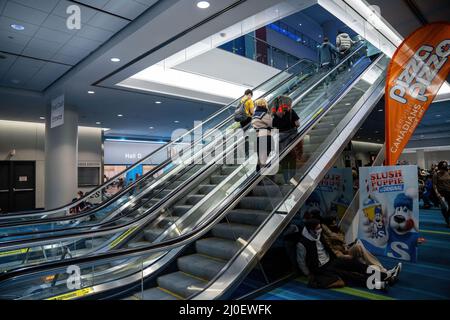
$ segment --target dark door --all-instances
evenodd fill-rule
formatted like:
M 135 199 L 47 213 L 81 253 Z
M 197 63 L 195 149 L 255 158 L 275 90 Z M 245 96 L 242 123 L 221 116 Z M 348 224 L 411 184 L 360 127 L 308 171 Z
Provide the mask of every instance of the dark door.
M 35 162 L 31 161 L 2 161 L 0 164 L 0 207 L 3 213 L 6 212 L 13 212 L 31 210 L 35 210 Z
M 13 211 L 18 211 L 31 210 L 35 209 L 35 162 L 27 161 L 19 161 L 17 162 L 13 162 L 12 179 L 12 199 L 11 197 Z
M 10 162 L 6 161 L 0 161 L 0 213 L 9 212 L 10 207 L 9 203 L 10 181 Z

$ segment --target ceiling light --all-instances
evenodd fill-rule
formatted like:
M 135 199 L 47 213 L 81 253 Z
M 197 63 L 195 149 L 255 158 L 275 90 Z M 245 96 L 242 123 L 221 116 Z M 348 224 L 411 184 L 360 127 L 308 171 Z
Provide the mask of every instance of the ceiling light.
M 383 112 L 383 109 L 378 109 L 378 112 Z
M 119 117 L 123 117 L 123 115 L 121 114 L 116 115 Z
M 96 125 L 101 125 L 101 122 L 96 122 Z
M 15 30 L 20 31 L 22 31 L 26 28 L 22 25 L 16 24 L 12 24 L 9 26 Z
M 197 3 L 197 7 L 201 9 L 206 9 L 210 7 L 210 3 L 207 1 L 200 1 Z
M 40 120 L 45 120 L 45 117 L 40 117 Z
M 175 120 L 174 123 L 179 123 L 181 121 Z
M 117 58 L 112 58 L 110 59 L 111 61 L 116 63 L 121 61 L 121 59 Z
M 153 127 L 149 127 L 150 130 L 153 130 L 155 128 Z
M 436 117 L 441 117 L 441 115 L 439 114 L 437 114 Z
M 299 23 L 299 26 L 302 26 L 302 23 Z
M 88 91 L 88 94 L 95 94 L 95 91 Z
M 351 105 L 351 103 L 347 103 L 344 105 L 349 106 Z
M 160 101 L 156 101 L 155 104 L 162 104 L 162 102 Z

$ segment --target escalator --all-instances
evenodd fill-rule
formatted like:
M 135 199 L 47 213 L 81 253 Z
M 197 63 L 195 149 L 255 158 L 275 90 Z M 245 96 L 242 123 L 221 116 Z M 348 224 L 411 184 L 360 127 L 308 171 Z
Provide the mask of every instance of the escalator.
M 194 219 L 187 214 L 200 199 L 205 197 L 213 190 L 233 171 L 233 166 L 218 168 L 214 161 L 201 165 L 192 165 L 193 158 L 202 156 L 202 152 L 198 152 L 192 156 L 188 154 L 180 159 L 174 170 L 174 178 L 167 183 L 162 183 L 162 187 L 149 188 L 155 197 L 147 199 L 145 187 L 138 184 L 134 189 L 141 189 L 140 195 L 128 196 L 128 201 L 123 204 L 119 218 L 115 220 L 109 220 L 101 225 L 88 223 L 89 228 L 85 227 L 54 229 L 48 231 L 17 233 L 12 236 L 3 237 L 3 241 L 0 245 L 0 270 L 5 271 L 12 269 L 18 266 L 30 265 L 102 252 L 125 247 L 134 248 L 179 235 L 180 224 L 185 224 L 186 216 Z M 270 100 L 282 94 L 299 94 L 303 88 L 310 86 L 318 76 L 315 72 L 317 67 L 310 62 L 301 61 L 283 73 L 261 86 L 259 90 L 273 84 L 275 79 L 282 78 L 281 82 L 274 87 L 264 92 L 264 97 Z M 214 148 L 216 143 L 226 144 L 226 141 L 207 141 L 208 133 L 203 138 L 204 145 L 210 148 Z M 218 131 L 227 131 L 234 120 L 230 117 L 219 126 Z M 193 189 L 188 185 L 198 181 L 202 182 L 198 188 Z M 196 208 L 196 220 L 202 211 Z
M 188 159 L 199 155 L 190 154 L 197 144 L 206 145 L 210 131 L 215 130 L 225 131 L 232 123 L 232 115 L 236 106 L 240 102 L 240 98 L 218 111 L 200 125 L 169 143 L 163 146 L 106 183 L 88 194 L 82 199 L 61 208 L 43 212 L 35 212 L 4 215 L 0 216 L 0 242 L 15 239 L 28 239 L 41 237 L 41 233 L 60 235 L 72 228 L 79 231 L 86 230 L 94 230 L 101 227 L 104 223 L 119 225 L 131 220 L 122 217 L 126 216 L 134 218 L 143 211 L 147 212 L 149 208 L 171 192 L 183 181 L 187 180 L 186 176 L 199 172 L 202 167 L 189 164 Z M 261 85 L 254 89 L 256 93 L 264 96 L 268 95 L 277 88 L 285 91 L 314 75 L 316 65 L 309 60 L 303 59 L 291 67 L 281 72 Z M 135 182 L 127 186 L 122 186 L 127 174 L 140 165 L 156 163 L 163 159 L 162 163 Z M 177 165 L 170 159 L 175 150 L 180 155 L 185 155 L 183 161 Z M 82 212 L 76 212 L 80 205 L 87 209 Z M 188 139 L 190 143 L 183 143 Z M 197 134 L 200 128 L 201 133 Z
M 280 159 L 284 159 L 303 142 L 303 156 L 295 171 L 286 176 L 283 170 L 271 176 L 265 176 L 256 171 L 249 156 L 241 166 L 219 168 L 223 176 L 217 179 L 218 186 L 214 187 L 208 199 L 192 197 L 191 204 L 198 202 L 189 211 L 201 210 L 199 214 L 190 213 L 185 221 L 176 225 L 179 235 L 154 245 L 150 245 L 50 264 L 16 270 L 0 278 L 1 298 L 13 298 L 34 299 L 53 298 L 58 299 L 96 296 L 104 298 L 197 299 L 226 298 L 245 276 L 289 222 L 338 155 L 383 94 L 384 71 L 388 61 L 386 57 L 380 57 L 373 63 L 363 55 L 361 47 L 353 53 L 331 71 L 321 75 L 314 85 L 293 93 L 294 107 L 303 122 L 298 132 L 281 149 Z M 79 265 L 84 291 L 77 296 L 64 285 L 67 278 L 66 267 L 73 264 Z M 342 70 L 342 64 L 353 61 L 352 69 Z M 199 190 L 208 186 L 201 181 Z M 186 233 L 182 231 L 193 224 Z

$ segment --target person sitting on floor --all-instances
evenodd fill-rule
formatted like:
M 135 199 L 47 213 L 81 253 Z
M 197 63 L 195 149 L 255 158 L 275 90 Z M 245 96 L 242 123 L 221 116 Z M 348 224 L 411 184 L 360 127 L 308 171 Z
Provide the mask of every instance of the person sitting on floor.
M 297 246 L 303 253 L 297 254 L 297 260 L 303 260 L 308 271 L 308 286 L 315 288 L 331 288 L 342 287 L 349 283 L 354 283 L 355 285 L 367 287 L 369 278 L 374 273 L 368 272 L 370 265 L 353 258 L 337 257 L 328 245 L 323 239 L 322 230 L 322 226 L 319 220 L 315 219 L 309 219 L 305 221 L 305 226 L 302 231 Z M 389 276 L 374 266 L 373 269 L 379 270 L 380 279 L 374 283 L 374 289 L 387 289 L 389 283 L 394 281 L 395 274 Z
M 314 208 L 305 213 L 304 219 L 316 219 L 321 222 L 323 239 L 332 251 L 335 256 L 339 258 L 350 259 L 356 259 L 365 264 L 377 266 L 381 272 L 386 273 L 391 280 L 398 279 L 400 273 L 402 268 L 402 263 L 398 263 L 395 267 L 389 270 L 383 266 L 381 262 L 372 254 L 368 251 L 360 240 L 357 240 L 349 245 L 345 241 L 345 233 L 340 230 L 336 223 L 336 219 L 333 217 L 325 219 L 321 217 L 319 210 Z M 389 283 L 393 285 L 393 282 Z

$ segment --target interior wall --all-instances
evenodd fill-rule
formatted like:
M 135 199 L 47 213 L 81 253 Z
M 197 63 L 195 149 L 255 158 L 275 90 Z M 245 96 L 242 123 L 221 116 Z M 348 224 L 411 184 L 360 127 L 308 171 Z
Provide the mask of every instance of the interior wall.
M 441 161 L 445 160 L 450 162 L 450 150 L 442 150 L 428 151 L 424 150 L 425 164 L 426 168 L 430 168 L 432 164 L 436 164 Z M 407 151 L 407 153 L 402 153 L 399 159 L 401 161 L 405 161 L 409 164 L 417 165 L 417 154 L 414 150 L 414 152 Z
M 23 161 L 36 161 L 36 208 L 43 208 L 45 201 L 45 125 L 41 123 L 21 122 L 0 120 L 0 160 Z M 79 163 L 84 165 L 88 164 L 91 166 L 102 166 L 102 136 L 101 129 L 84 127 L 79 127 L 79 148 L 78 153 Z M 85 192 L 92 188 L 78 188 Z M 11 150 L 15 150 L 15 155 L 11 156 Z

